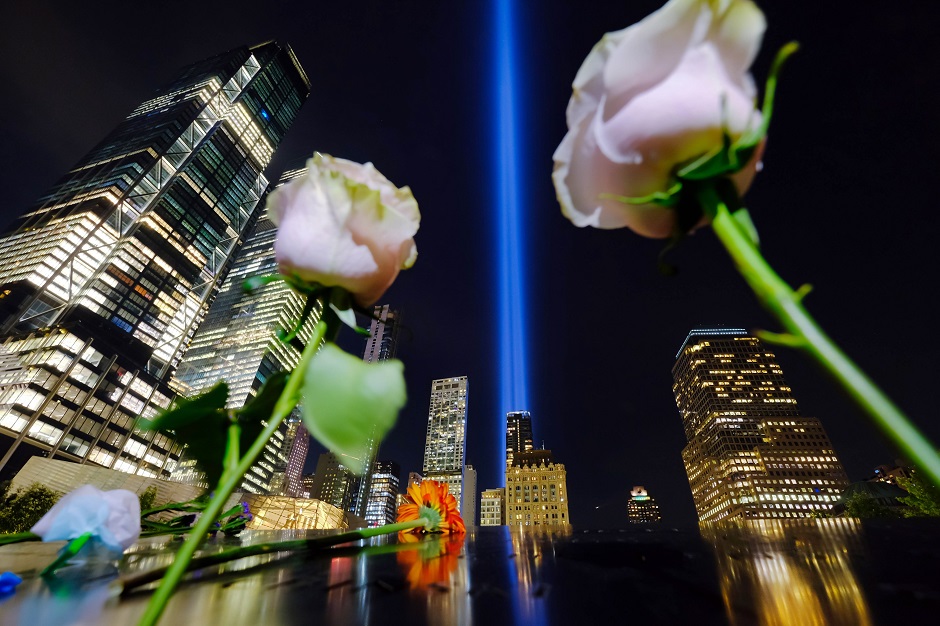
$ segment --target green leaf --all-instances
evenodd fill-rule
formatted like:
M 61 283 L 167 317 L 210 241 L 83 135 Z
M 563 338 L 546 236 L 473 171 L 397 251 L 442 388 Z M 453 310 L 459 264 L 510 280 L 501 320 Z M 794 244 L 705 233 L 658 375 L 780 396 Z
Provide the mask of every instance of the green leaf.
M 374 449 L 392 427 L 407 398 L 402 362 L 396 360 L 374 363 L 365 363 L 359 358 L 345 353 L 333 343 L 327 343 L 316 354 L 308 367 L 303 388 L 303 420 L 310 433 L 320 442 L 339 456 L 341 461 L 354 472 L 360 475 L 365 471 L 370 449 Z
M 243 425 L 268 419 L 271 415 L 278 399 L 286 386 L 289 374 L 285 372 L 277 372 L 268 378 L 259 390 L 255 397 L 250 400 L 245 406 L 235 411 L 239 423 Z
M 664 192 L 657 191 L 646 196 L 638 197 L 633 197 L 621 196 L 613 194 L 600 194 L 600 198 L 605 199 L 613 199 L 622 203 L 627 204 L 639 205 L 646 204 L 653 204 L 666 207 L 673 207 L 678 203 L 680 194 L 682 190 L 682 182 L 677 182 Z
M 250 292 L 272 282 L 276 282 L 285 280 L 284 276 L 278 274 L 273 275 L 259 276 L 251 277 L 245 280 L 242 285 L 243 291 Z
M 218 413 L 224 414 L 224 409 L 228 396 L 228 386 L 224 381 L 220 381 L 206 393 L 192 398 L 181 398 L 169 409 L 159 415 L 152 421 L 142 420 L 141 428 L 148 430 L 176 430 L 190 426 L 195 422 L 203 421 L 207 415 Z
M 152 430 L 171 430 L 178 441 L 188 446 L 187 454 L 195 460 L 200 470 L 204 472 L 209 485 L 216 485 L 223 472 L 225 451 L 228 436 L 227 431 L 231 421 L 225 406 L 228 396 L 228 385 L 222 380 L 206 393 L 191 399 L 180 399 L 174 407 L 160 415 L 148 424 L 142 419 L 142 428 Z

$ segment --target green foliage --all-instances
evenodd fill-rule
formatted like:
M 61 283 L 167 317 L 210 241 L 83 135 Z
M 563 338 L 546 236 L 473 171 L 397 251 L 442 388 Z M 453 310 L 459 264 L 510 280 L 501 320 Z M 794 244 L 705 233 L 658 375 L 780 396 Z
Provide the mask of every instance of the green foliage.
M 255 397 L 241 409 L 229 410 L 225 408 L 228 397 L 228 385 L 222 380 L 205 393 L 198 396 L 179 400 L 174 406 L 150 422 L 143 421 L 141 427 L 145 429 L 167 431 L 179 441 L 188 446 L 188 452 L 195 460 L 200 470 L 204 472 L 209 485 L 217 485 L 223 473 L 229 436 L 229 428 L 238 426 L 239 457 L 245 453 L 264 428 L 262 421 L 269 418 L 278 399 L 286 384 L 288 374 L 281 372 L 270 377 Z
M 908 492 L 908 496 L 899 497 L 898 500 L 909 507 L 904 516 L 911 517 L 940 517 L 940 488 L 930 482 L 929 478 L 915 469 L 910 478 L 898 477 L 898 484 Z
M 152 485 L 139 494 L 139 498 L 140 508 L 142 512 L 153 508 L 156 500 L 157 492 L 156 487 Z
M 896 509 L 885 506 L 876 500 L 861 493 L 856 493 L 849 497 L 845 504 L 845 516 L 850 517 L 864 519 L 896 519 L 903 516 L 901 512 Z
M 38 483 L 34 484 L 5 497 L 0 515 L 0 533 L 20 533 L 29 531 L 52 507 L 62 495 Z
M 402 363 L 396 360 L 374 363 L 364 363 L 361 359 L 348 354 L 332 343 L 326 343 L 311 360 L 304 383 L 303 421 L 310 433 L 338 456 L 344 465 L 357 475 L 362 475 L 368 462 L 370 440 L 378 445 L 395 423 L 400 409 L 405 405 L 407 397 Z

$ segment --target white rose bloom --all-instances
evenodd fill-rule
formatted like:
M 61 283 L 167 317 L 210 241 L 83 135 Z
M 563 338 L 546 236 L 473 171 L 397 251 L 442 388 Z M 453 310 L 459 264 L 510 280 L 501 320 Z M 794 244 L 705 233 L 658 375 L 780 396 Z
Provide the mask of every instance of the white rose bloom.
M 276 257 L 282 273 L 326 286 L 339 286 L 349 291 L 360 305 L 368 306 L 376 302 L 396 278 L 400 270 L 411 267 L 417 255 L 414 239 L 420 220 L 418 206 L 409 188 L 397 188 L 369 163 L 363 165 L 317 153 L 308 161 L 306 174 L 281 186 L 270 195 L 267 204 L 271 218 L 279 227 L 275 247 Z
M 604 228 L 628 227 L 645 237 L 670 237 L 675 223 L 675 211 L 654 205 L 629 205 L 608 196 L 641 197 L 670 188 L 675 170 L 721 145 L 723 127 L 735 139 L 760 124 L 761 116 L 755 109 L 755 88 L 747 70 L 757 53 L 766 24 L 762 12 L 749 0 L 672 0 L 658 11 L 624 30 L 606 34 L 586 58 L 573 83 L 573 95 L 566 110 L 569 131 L 554 154 L 555 166 L 553 178 L 563 213 L 576 225 Z M 749 164 L 732 178 L 742 194 L 755 174 L 760 149 Z

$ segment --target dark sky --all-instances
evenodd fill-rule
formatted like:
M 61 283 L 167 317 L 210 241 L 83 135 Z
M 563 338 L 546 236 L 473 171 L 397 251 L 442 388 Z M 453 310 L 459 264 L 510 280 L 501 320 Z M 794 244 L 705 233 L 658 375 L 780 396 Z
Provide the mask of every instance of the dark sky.
M 470 376 L 468 460 L 480 470 L 480 489 L 501 484 L 500 469 L 497 350 L 492 187 L 491 48 L 493 44 L 489 1 L 408 0 L 325 2 L 44 2 L 16 2 L 5 10 L 0 31 L 0 174 L 4 190 L 2 222 L 20 213 L 139 103 L 188 63 L 237 46 L 275 39 L 291 44 L 312 81 L 313 92 L 267 173 L 272 180 L 288 165 L 317 150 L 357 161 L 370 160 L 396 184 L 411 186 L 422 210 L 418 264 L 400 277 L 384 300 L 403 309 L 410 336 L 400 348 L 411 397 L 381 455 L 399 461 L 405 474 L 421 467 L 430 382 L 434 377 Z M 769 261 L 790 284 L 813 283 L 807 305 L 820 323 L 936 442 L 940 437 L 932 389 L 936 383 L 937 214 L 940 62 L 932 3 L 909 3 L 887 10 L 881 2 L 830 3 L 793 0 L 763 4 L 770 25 L 753 73 L 762 84 L 775 50 L 789 39 L 799 40 L 804 47 L 784 71 L 763 170 L 746 198 Z M 573 78 L 584 57 L 605 31 L 623 28 L 660 6 L 658 1 L 520 0 L 524 135 L 528 158 L 520 182 L 527 211 L 530 390 L 535 433 L 567 465 L 572 521 L 582 527 L 622 525 L 630 486 L 643 483 L 659 501 L 667 522 L 689 524 L 695 513 L 679 453 L 685 442 L 670 385 L 675 353 L 692 326 L 717 325 L 778 329 L 740 279 L 710 230 L 700 230 L 670 257 L 681 273 L 671 278 L 657 273 L 656 257 L 663 244 L 625 231 L 578 230 L 560 215 L 550 180 L 552 152 L 565 133 L 564 112 Z M 821 418 L 851 478 L 858 481 L 896 453 L 861 413 L 801 353 L 775 349 L 803 413 Z

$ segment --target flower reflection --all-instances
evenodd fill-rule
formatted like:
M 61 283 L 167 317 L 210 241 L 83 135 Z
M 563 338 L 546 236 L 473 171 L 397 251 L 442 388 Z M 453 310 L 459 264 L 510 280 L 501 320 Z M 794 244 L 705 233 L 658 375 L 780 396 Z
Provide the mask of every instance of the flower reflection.
M 793 520 L 758 520 L 732 524 L 702 524 L 702 536 L 714 546 L 723 597 L 731 624 L 754 623 L 754 615 L 758 624 L 770 626 L 792 624 L 810 625 L 835 624 L 870 625 L 872 620 L 860 586 L 851 567 L 850 552 L 859 542 L 857 521 L 844 519 Z
M 414 544 L 414 549 L 404 550 L 397 553 L 398 562 L 406 569 L 406 577 L 411 588 L 421 588 L 430 585 L 450 584 L 452 575 L 458 570 L 459 558 L 464 546 L 464 534 L 442 536 L 436 535 L 420 535 L 401 531 L 398 536 L 400 544 Z

